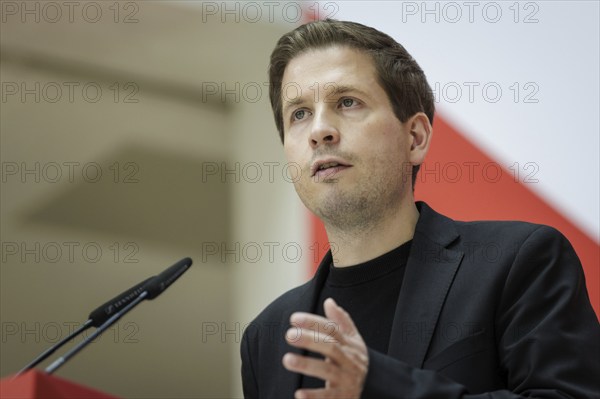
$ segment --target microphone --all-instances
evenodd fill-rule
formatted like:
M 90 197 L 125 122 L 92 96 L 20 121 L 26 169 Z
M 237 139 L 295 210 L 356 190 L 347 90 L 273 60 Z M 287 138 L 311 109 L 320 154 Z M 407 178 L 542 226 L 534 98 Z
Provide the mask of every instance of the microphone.
M 127 305 L 142 293 L 145 289 L 146 284 L 155 277 L 151 277 L 135 285 L 102 305 L 90 313 L 86 322 L 77 329 L 72 332 L 65 338 L 49 348 L 28 364 L 21 369 L 15 376 L 15 378 L 19 376 L 37 365 L 46 359 L 70 340 L 84 331 L 91 327 L 98 327 L 104 323 L 115 312 Z
M 157 297 L 188 269 L 192 265 L 192 261 L 189 257 L 183 259 L 156 276 L 152 276 L 128 289 L 112 299 L 108 301 L 90 313 L 86 322 L 81 326 L 59 342 L 52 346 L 24 367 L 16 374 L 14 379 L 37 365 L 46 359 L 70 340 L 92 326 L 98 328 L 107 323 L 107 321 L 117 313 L 125 308 L 146 292 L 146 295 L 142 298 L 153 299 Z M 106 326 L 112 325 L 118 318 Z M 139 300 L 131 308 L 141 301 Z M 119 318 L 126 313 L 125 311 Z M 98 333 L 92 337 L 98 336 Z M 100 333 L 106 329 L 105 327 Z
M 158 275 L 150 278 L 142 282 L 142 292 L 131 300 L 124 306 L 110 317 L 90 335 L 83 341 L 50 365 L 45 370 L 49 375 L 55 371 L 87 345 L 123 316 L 145 299 L 153 299 L 160 295 L 164 291 L 186 271 L 192 266 L 192 259 L 188 257 L 181 260 Z

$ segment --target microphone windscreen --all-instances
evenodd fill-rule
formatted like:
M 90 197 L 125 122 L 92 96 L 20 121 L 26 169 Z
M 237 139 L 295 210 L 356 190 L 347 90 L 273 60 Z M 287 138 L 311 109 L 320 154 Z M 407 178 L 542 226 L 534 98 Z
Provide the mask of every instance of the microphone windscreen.
M 156 276 L 150 279 L 145 286 L 147 293 L 146 299 L 154 299 L 164 291 L 186 271 L 187 271 L 192 264 L 192 258 L 186 257 Z

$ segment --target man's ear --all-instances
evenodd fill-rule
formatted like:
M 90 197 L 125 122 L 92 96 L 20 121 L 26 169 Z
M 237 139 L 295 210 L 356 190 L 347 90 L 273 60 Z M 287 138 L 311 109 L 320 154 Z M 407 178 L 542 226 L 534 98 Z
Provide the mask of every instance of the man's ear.
M 413 165 L 419 165 L 423 163 L 429 148 L 433 132 L 431 124 L 428 117 L 424 113 L 420 112 L 411 117 L 408 122 L 410 138 L 410 147 L 409 162 Z

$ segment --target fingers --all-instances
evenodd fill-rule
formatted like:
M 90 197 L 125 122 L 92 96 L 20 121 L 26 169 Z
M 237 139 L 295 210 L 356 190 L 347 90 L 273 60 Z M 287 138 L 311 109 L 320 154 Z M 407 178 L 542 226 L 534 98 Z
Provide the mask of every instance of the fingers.
M 311 358 L 290 353 L 287 353 L 283 358 L 283 364 L 286 369 L 304 374 L 310 376 L 319 378 L 325 380 L 337 379 L 339 374 L 339 369 L 330 362 L 323 361 L 322 359 Z
M 300 330 L 309 330 L 322 335 L 324 341 L 329 343 L 342 342 L 344 338 L 340 330 L 340 326 L 336 322 L 317 315 L 306 313 L 302 313 L 298 312 L 293 314 L 290 318 L 291 326 L 292 324 L 292 331 L 294 328 L 298 330 L 298 334 L 300 334 Z
M 359 333 L 350 315 L 331 298 L 327 298 L 324 303 L 324 309 L 326 317 L 339 325 L 339 329 L 342 334 L 355 335 Z
M 282 361 L 285 368 L 291 371 L 326 381 L 325 389 L 303 389 L 296 391 L 295 398 L 336 398 L 341 397 L 358 398 L 362 390 L 369 363 L 367 348 L 354 323 L 348 313 L 335 303 L 334 299 L 328 298 L 324 304 L 325 317 L 303 312 L 294 313 L 290 318 L 292 326 L 286 333 L 285 339 L 290 345 L 323 355 L 326 359 L 320 359 L 288 353 L 283 357 Z
M 366 359 L 361 363 L 355 363 L 353 368 L 343 368 L 328 359 L 323 360 L 299 355 L 291 353 L 287 353 L 283 358 L 283 364 L 286 369 L 326 381 L 325 389 L 305 389 L 297 391 L 295 397 L 316 398 L 338 398 L 342 397 L 346 398 L 359 397 L 367 371 L 366 364 Z
M 331 342 L 344 342 L 344 335 L 354 336 L 359 334 L 357 329 L 349 314 L 335 302 L 332 298 L 327 298 L 324 303 L 325 317 L 303 312 L 297 312 L 291 315 L 290 321 L 293 326 L 299 328 L 312 330 L 318 332 L 323 332 L 329 336 Z
M 308 329 L 290 328 L 286 334 L 286 339 L 289 344 L 296 347 L 306 349 L 313 352 L 322 354 L 323 356 L 331 358 L 331 360 L 339 364 L 345 363 L 347 358 L 342 349 L 341 344 L 330 336 L 314 330 Z

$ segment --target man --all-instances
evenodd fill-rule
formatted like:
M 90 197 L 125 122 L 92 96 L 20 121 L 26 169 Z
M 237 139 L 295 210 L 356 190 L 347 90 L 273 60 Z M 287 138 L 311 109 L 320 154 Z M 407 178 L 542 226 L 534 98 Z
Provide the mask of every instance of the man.
M 282 295 L 265 309 L 245 332 L 241 347 L 244 395 L 250 398 L 598 398 L 600 394 L 600 327 L 589 301 L 580 262 L 565 237 L 550 227 L 517 222 L 456 222 L 413 200 L 414 179 L 431 143 L 434 108 L 432 92 L 421 69 L 404 48 L 382 32 L 356 23 L 326 20 L 307 24 L 281 37 L 272 55 L 269 72 L 271 103 L 287 159 L 302 168 L 294 183 L 302 202 L 324 222 L 330 243 L 335 243 L 336 253 L 327 253 L 313 280 Z M 500 253 L 492 262 L 481 250 L 493 243 Z

